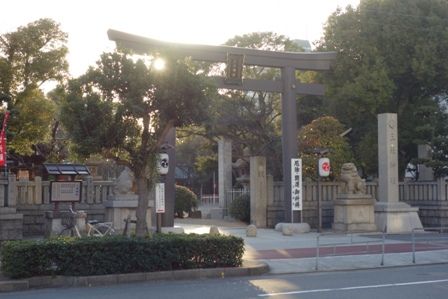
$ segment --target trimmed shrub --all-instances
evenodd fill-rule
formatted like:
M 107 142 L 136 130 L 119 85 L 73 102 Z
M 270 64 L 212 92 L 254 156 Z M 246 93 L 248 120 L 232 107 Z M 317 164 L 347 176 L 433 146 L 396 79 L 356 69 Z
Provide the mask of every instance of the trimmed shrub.
M 193 208 L 197 208 L 199 203 L 197 195 L 192 191 L 186 187 L 178 185 L 176 185 L 175 188 L 175 212 L 178 218 L 183 218 L 183 216 L 184 212 L 188 214 L 192 212 Z
M 244 240 L 235 236 L 197 235 L 158 234 L 151 238 L 127 238 L 122 236 L 98 238 L 91 237 L 81 238 L 62 238 L 34 241 L 9 241 L 4 243 L 0 252 L 3 273 L 12 278 L 21 278 L 45 275 L 61 275 L 80 276 L 125 273 L 146 272 L 185 269 L 223 267 L 241 267 L 244 250 Z
M 250 223 L 250 195 L 248 194 L 244 194 L 234 198 L 231 204 L 230 205 L 229 212 L 232 217 L 247 223 Z

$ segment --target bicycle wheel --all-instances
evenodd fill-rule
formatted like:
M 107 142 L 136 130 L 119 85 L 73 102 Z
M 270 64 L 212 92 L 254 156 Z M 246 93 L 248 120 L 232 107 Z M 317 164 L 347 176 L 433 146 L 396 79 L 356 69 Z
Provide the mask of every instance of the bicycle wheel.
M 115 231 L 111 224 L 107 223 L 99 223 L 96 225 L 96 229 L 104 236 L 111 236 L 115 235 Z

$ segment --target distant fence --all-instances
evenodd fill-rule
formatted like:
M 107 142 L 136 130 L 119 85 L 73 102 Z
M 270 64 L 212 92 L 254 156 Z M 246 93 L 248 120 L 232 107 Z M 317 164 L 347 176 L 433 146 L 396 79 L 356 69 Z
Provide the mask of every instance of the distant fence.
M 441 179 L 437 181 L 419 182 L 412 181 L 399 183 L 399 200 L 407 203 L 413 206 L 419 207 L 419 216 L 424 226 L 448 226 L 448 183 Z M 308 223 L 313 227 L 317 227 L 317 196 L 319 195 L 322 206 L 322 222 L 324 228 L 330 228 L 333 222 L 333 202 L 336 198 L 337 194 L 341 192 L 342 182 L 319 182 L 319 191 L 316 181 L 306 180 L 302 184 L 303 206 L 303 220 Z M 283 182 L 273 182 L 268 193 L 267 222 L 268 227 L 273 227 L 276 223 L 284 221 L 285 211 L 283 198 L 284 194 L 283 186 Z M 227 191 L 224 203 L 224 208 L 228 208 L 235 197 L 246 194 L 250 192 L 238 189 Z M 366 193 L 371 195 L 374 199 L 378 200 L 378 186 L 377 182 L 366 182 Z M 213 204 L 217 206 L 220 202 L 216 194 L 212 201 L 209 196 L 202 196 L 202 204 Z M 295 222 L 299 219 L 299 212 L 295 212 Z
M 425 182 L 416 182 L 412 181 L 399 183 L 399 200 L 407 203 L 413 206 L 419 207 L 419 215 L 424 226 L 444 226 L 448 225 L 448 183 L 441 179 L 437 181 Z M 317 195 L 319 194 L 322 205 L 322 217 L 323 227 L 330 228 L 333 221 L 333 202 L 340 191 L 342 186 L 340 182 L 320 182 L 318 191 L 317 183 L 309 180 L 303 183 L 302 189 L 303 201 L 303 220 L 315 228 L 317 224 Z M 284 216 L 283 197 L 283 182 L 275 182 L 273 185 L 273 197 L 268 204 L 268 225 L 278 222 Z M 377 182 L 366 182 L 366 193 L 371 195 L 374 199 L 378 200 L 378 186 Z
M 12 181 L 11 189 L 16 190 L 16 202 L 18 207 L 29 205 L 40 205 L 51 204 L 50 199 L 50 181 L 43 181 L 39 178 L 37 178 L 33 181 Z M 112 190 L 115 185 L 113 181 L 95 181 L 88 179 L 82 182 L 82 191 L 80 204 L 85 205 L 101 204 L 106 201 L 109 195 L 112 194 Z M 14 191 L 9 195 L 13 195 Z
M 200 205 L 218 205 L 219 203 L 219 196 L 216 194 L 211 194 L 207 195 L 202 195 L 200 198 Z
M 19 181 L 10 176 L 9 183 L 7 178 L 0 179 L 0 207 L 17 207 L 17 212 L 24 214 L 24 235 L 31 235 L 40 234 L 44 231 L 45 212 L 51 210 L 55 207 L 50 201 L 50 182 L 42 180 L 39 176 L 33 181 Z M 400 182 L 399 187 L 399 200 L 419 208 L 419 215 L 423 225 L 431 227 L 440 226 L 448 226 L 448 184 L 444 179 L 433 182 Z M 317 183 L 306 179 L 303 183 L 303 220 L 313 227 L 317 227 L 317 195 L 319 195 L 322 203 L 322 222 L 324 228 L 330 228 L 333 221 L 333 202 L 343 186 L 338 182 L 321 182 L 317 193 Z M 114 185 L 114 181 L 95 181 L 88 177 L 82 182 L 82 191 L 81 202 L 76 204 L 76 209 L 86 211 L 89 218 L 103 220 L 105 216 L 104 203 L 112 193 Z M 283 198 L 284 191 L 282 182 L 273 182 L 268 193 L 267 224 L 271 227 L 284 219 L 285 213 Z M 244 194 L 249 194 L 248 190 L 228 190 L 224 203 L 224 208 L 228 208 L 235 198 Z M 201 197 L 201 205 L 219 206 L 219 196 L 215 195 L 205 195 Z M 367 182 L 365 191 L 377 200 L 377 182 Z M 297 222 L 299 213 L 294 214 Z M 61 209 L 66 207 L 61 204 Z

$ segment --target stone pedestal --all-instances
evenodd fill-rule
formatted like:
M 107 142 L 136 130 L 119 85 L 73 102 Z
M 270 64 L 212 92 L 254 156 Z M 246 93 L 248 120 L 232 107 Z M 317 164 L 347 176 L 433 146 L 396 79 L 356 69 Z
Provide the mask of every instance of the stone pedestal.
M 47 211 L 45 214 L 45 237 L 58 236 L 62 234 L 65 235 L 70 235 L 71 233 L 63 223 L 63 218 L 66 217 L 69 211 Z M 87 214 L 83 211 L 77 211 L 77 215 L 75 217 L 75 224 L 78 230 L 81 235 L 85 235 L 86 231 L 86 222 Z
M 106 221 L 111 222 L 114 228 L 117 232 L 122 232 L 125 227 L 125 221 L 128 217 L 132 220 L 136 220 L 136 211 L 138 204 L 138 196 L 134 194 L 121 194 L 113 196 L 105 203 L 106 213 Z M 150 228 L 152 221 L 151 223 L 152 215 L 152 207 L 154 206 L 154 202 L 150 199 L 148 206 L 146 217 L 147 224 Z M 128 227 L 128 231 L 136 228 L 134 227 Z M 129 225 L 136 225 L 129 223 Z
M 364 194 L 338 194 L 334 203 L 334 217 L 333 230 L 337 232 L 370 232 L 377 231 L 377 228 L 375 224 L 374 207 L 374 200 L 370 195 Z
M 388 233 L 397 233 L 410 232 L 416 228 L 423 228 L 419 217 L 417 212 L 420 209 L 412 207 L 405 203 L 401 202 L 394 202 L 390 203 L 386 202 L 377 202 L 375 205 L 375 221 L 380 231 L 384 231 Z
M 17 213 L 16 208 L 2 207 L 0 210 L 0 241 L 7 240 L 17 240 L 23 238 L 23 214 Z
M 114 195 L 111 195 L 105 203 L 106 213 L 106 221 L 111 222 L 114 229 L 118 232 L 123 232 L 126 224 L 125 219 L 136 220 L 136 212 L 138 205 L 138 195 L 135 194 L 132 189 L 134 182 L 134 174 L 126 167 L 117 179 L 114 191 Z M 149 197 L 148 206 L 146 216 L 146 220 L 148 227 L 152 227 L 152 210 L 153 212 L 155 193 L 155 188 L 150 192 Z M 135 230 L 135 222 L 128 222 L 127 232 Z M 167 205 L 166 210 L 170 208 Z M 164 197 L 168 197 L 166 193 Z M 171 164 L 171 157 L 170 162 Z

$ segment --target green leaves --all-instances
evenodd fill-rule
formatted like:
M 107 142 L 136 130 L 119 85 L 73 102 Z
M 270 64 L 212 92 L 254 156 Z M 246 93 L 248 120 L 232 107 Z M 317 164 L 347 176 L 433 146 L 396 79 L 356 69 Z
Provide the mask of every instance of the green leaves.
M 50 19 L 40 19 L 23 27 L 19 27 L 17 31 L 4 34 L 0 36 L 0 94 L 8 95 L 8 99 L 0 99 L 8 103 L 8 109 L 12 111 L 11 120 L 8 126 L 8 147 L 16 153 L 23 154 L 32 154 L 32 145 L 48 142 L 50 137 L 53 114 L 55 110 L 54 103 L 47 99 L 40 88 L 45 83 L 52 80 L 61 82 L 67 75 L 68 64 L 66 58 L 68 50 L 66 46 L 67 34 L 60 30 L 59 25 Z
M 0 37 L 0 58 L 3 58 L 7 65 L 7 76 L 3 77 L 3 85 L 8 93 L 17 94 L 20 88 L 25 89 L 31 86 L 37 87 L 49 80 L 62 80 L 66 75 L 68 64 L 66 60 L 66 55 L 68 50 L 65 45 L 67 41 L 67 34 L 61 31 L 58 24 L 50 19 L 40 19 L 23 27 L 19 27 L 17 31 L 5 34 Z
M 376 155 L 360 151 L 361 148 L 366 149 L 368 139 L 376 134 L 377 113 L 398 113 L 400 157 L 401 170 L 416 152 L 416 145 L 412 143 L 424 132 L 432 131 L 428 122 L 421 118 L 412 117 L 416 108 L 427 105 L 429 99 L 436 105 L 435 96 L 447 93 L 448 67 L 448 59 L 445 53 L 448 48 L 448 5 L 447 1 L 430 0 L 426 1 L 412 0 L 365 0 L 356 8 L 349 8 L 335 12 L 328 20 L 323 38 L 320 42 L 319 50 L 338 51 L 338 57 L 331 71 L 324 76 L 324 81 L 328 87 L 326 104 L 332 114 L 353 130 L 350 136 L 352 144 L 356 150 L 356 158 L 364 165 L 376 164 L 376 161 L 367 161 Z M 368 167 L 368 171 L 374 174 L 376 167 Z
M 345 131 L 343 126 L 338 120 L 333 117 L 326 116 L 315 120 L 303 128 L 299 133 L 299 153 L 303 161 L 304 176 L 311 177 L 315 177 L 317 172 L 317 162 L 320 157 L 315 152 L 316 149 L 328 149 L 329 153 L 325 156 L 331 159 L 331 178 L 338 178 L 342 164 L 353 160 L 352 153 L 348 143 L 344 137 L 339 135 Z
M 152 239 L 144 238 L 133 238 L 129 239 L 124 237 L 84 238 L 79 239 L 63 238 L 35 241 L 9 241 L 2 244 L 0 255 L 3 273 L 12 278 L 21 278 L 54 274 L 63 275 L 95 275 L 173 270 L 180 269 L 221 267 L 234 267 L 241 266 L 244 249 L 244 240 L 235 236 L 212 235 L 194 235 L 157 234 Z
M 199 203 L 197 195 L 192 191 L 186 187 L 178 185 L 176 185 L 175 188 L 175 209 L 174 207 L 175 212 L 179 218 L 183 218 L 183 214 L 184 212 L 189 213 L 193 211 L 193 209 L 196 209 Z
M 204 91 L 205 85 L 198 76 L 191 74 L 186 66 L 177 61 L 169 61 L 165 70 L 159 74 L 142 60 L 135 61 L 126 53 L 113 52 L 103 54 L 99 60 L 96 68 L 92 68 L 83 76 L 76 80 L 72 81 L 66 102 L 62 110 L 63 116 L 62 120 L 78 145 L 78 151 L 82 153 L 100 153 L 105 151 L 118 153 L 123 152 L 118 158 L 128 160 L 129 165 L 140 165 L 144 170 L 148 162 L 141 158 L 156 154 L 158 150 L 157 145 L 162 138 L 161 134 L 168 125 L 180 126 L 200 122 L 203 118 L 204 112 L 207 106 Z
M 126 52 L 114 52 L 103 54 L 95 67 L 79 78 L 70 82 L 70 86 L 66 100 L 61 109 L 62 121 L 73 139 L 78 153 L 85 156 L 92 154 L 101 154 L 128 166 L 133 171 L 137 184 L 137 192 L 139 196 L 139 205 L 137 215 L 137 235 L 144 233 L 148 197 L 147 193 L 157 178 L 156 165 L 157 156 L 168 132 L 174 127 L 200 123 L 204 118 L 208 107 L 206 95 L 207 86 L 200 76 L 193 74 L 183 62 L 167 58 L 166 68 L 159 74 L 147 61 L 133 57 Z

